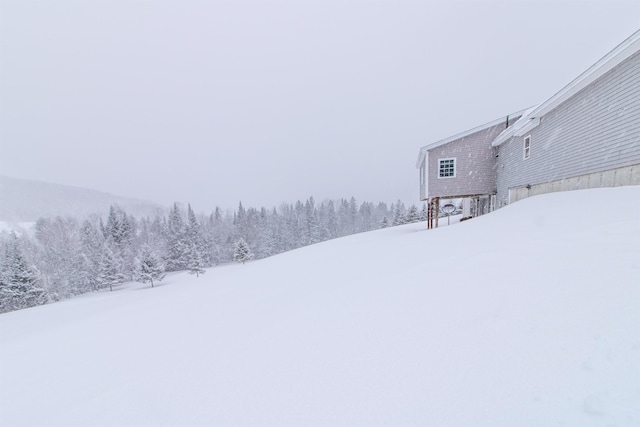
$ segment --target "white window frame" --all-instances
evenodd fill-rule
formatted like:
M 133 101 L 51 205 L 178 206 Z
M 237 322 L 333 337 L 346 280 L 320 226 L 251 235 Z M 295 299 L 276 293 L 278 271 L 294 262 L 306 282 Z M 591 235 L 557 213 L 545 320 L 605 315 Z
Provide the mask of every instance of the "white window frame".
M 438 174 L 437 172 L 438 179 L 444 179 L 455 178 L 457 173 L 457 159 L 455 158 L 441 158 L 443 159 L 438 159 Z M 450 162 L 448 161 L 452 161 L 453 171 L 453 175 L 443 176 L 442 175 L 442 164 L 445 162 Z
M 531 135 L 529 134 L 524 138 L 523 143 L 523 160 L 526 160 L 530 158 L 531 146 Z

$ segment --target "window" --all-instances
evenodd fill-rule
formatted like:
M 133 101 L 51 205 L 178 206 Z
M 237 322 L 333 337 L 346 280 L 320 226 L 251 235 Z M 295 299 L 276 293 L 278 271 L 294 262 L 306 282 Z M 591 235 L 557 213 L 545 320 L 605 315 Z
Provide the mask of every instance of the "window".
M 455 166 L 456 158 L 449 158 L 447 159 L 439 159 L 439 169 L 438 178 L 454 178 L 456 175 L 456 164 Z
M 530 158 L 530 149 L 531 135 L 529 135 L 524 138 L 524 146 L 523 157 L 525 160 Z

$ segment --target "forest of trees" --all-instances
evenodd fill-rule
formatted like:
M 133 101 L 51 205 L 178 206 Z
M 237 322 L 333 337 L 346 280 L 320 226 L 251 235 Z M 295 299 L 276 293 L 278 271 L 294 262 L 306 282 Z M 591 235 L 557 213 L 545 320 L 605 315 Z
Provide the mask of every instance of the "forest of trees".
M 364 202 L 359 205 L 353 197 L 336 202 L 329 201 L 318 204 L 311 198 L 271 209 L 244 208 L 241 202 L 235 211 L 222 212 L 218 207 L 209 215 L 196 215 L 190 205 L 185 209 L 175 203 L 165 217 L 135 218 L 117 206 L 112 206 L 106 218 L 94 217 L 83 220 L 71 218 L 42 218 L 38 220 L 32 233 L 17 234 L 4 232 L 0 239 L 0 313 L 38 305 L 101 289 L 112 289 L 116 285 L 129 281 L 148 283 L 152 286 L 163 278 L 167 272 L 185 270 L 198 276 L 205 273 L 205 268 L 234 261 L 243 263 L 251 259 L 259 259 L 322 241 L 369 230 L 419 221 L 426 219 L 426 206 L 420 210 L 414 205 L 407 209 L 401 201 L 394 204 Z

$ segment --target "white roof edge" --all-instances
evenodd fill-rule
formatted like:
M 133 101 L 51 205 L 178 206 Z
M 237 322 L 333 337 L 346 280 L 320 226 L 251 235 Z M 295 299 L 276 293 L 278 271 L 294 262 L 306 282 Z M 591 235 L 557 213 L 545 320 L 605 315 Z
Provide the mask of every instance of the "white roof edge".
M 492 145 L 494 147 L 499 145 L 511 138 L 517 131 L 526 126 L 529 121 L 530 115 L 533 111 L 539 107 L 539 105 L 535 105 L 525 110 L 520 118 L 513 125 L 506 129 L 501 133 L 493 140 Z
M 422 147 L 419 152 L 419 154 L 418 158 L 416 162 L 416 168 L 420 168 L 423 162 L 427 151 L 425 147 Z
M 515 136 L 519 137 L 524 135 L 529 132 L 540 124 L 540 118 L 538 117 L 532 117 L 528 119 L 528 120 L 523 126 L 518 129 L 515 130 L 514 135 Z
M 424 146 L 420 150 L 416 166 L 418 169 L 421 165 L 426 151 L 433 149 L 451 142 L 479 132 L 486 129 L 504 122 L 509 118 L 519 117 L 527 111 L 527 108 L 513 113 L 512 113 L 484 124 L 460 133 Z
M 540 122 L 540 118 L 557 107 L 562 103 L 640 50 L 640 30 L 634 33 L 621 43 L 554 95 L 541 104 L 524 114 L 518 122 L 513 127 L 513 129 L 507 129 L 492 142 L 493 147 L 500 145 L 514 136 L 520 136 L 536 127 Z

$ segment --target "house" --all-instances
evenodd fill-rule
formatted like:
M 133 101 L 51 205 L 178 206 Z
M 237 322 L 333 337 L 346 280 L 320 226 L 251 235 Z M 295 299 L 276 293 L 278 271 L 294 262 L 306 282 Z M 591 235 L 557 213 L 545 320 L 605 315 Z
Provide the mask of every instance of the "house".
M 520 118 L 525 111 L 521 111 L 422 147 L 416 165 L 420 170 L 420 199 L 428 202 L 429 229 L 437 225 L 440 199 L 463 199 L 463 216 L 467 217 L 476 216 L 493 210 L 497 188 L 496 173 L 498 148 L 492 146 L 492 142 L 506 129 Z
M 426 146 L 420 150 L 417 166 L 420 170 L 420 199 L 428 202 L 430 214 L 428 228 L 436 226 L 440 198 L 465 198 L 465 217 L 477 216 L 530 196 L 549 192 L 622 185 L 640 185 L 640 30 L 622 43 L 557 93 L 539 105 Z

